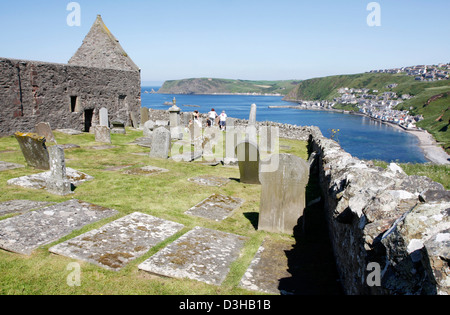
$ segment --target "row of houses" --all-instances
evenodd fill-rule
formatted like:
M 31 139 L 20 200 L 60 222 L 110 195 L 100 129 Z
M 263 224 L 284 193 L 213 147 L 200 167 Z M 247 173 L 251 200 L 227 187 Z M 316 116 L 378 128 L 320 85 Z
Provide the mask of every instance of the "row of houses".
M 382 73 L 399 74 L 403 73 L 409 76 L 414 76 L 416 80 L 421 81 L 429 81 L 448 80 L 450 77 L 450 63 L 446 64 L 441 63 L 437 65 L 419 65 L 407 67 L 389 69 L 379 70 L 371 70 L 370 73 Z
M 401 111 L 394 109 L 405 100 L 406 100 L 412 97 L 406 94 L 400 96 L 393 92 L 386 92 L 379 94 L 368 94 L 371 93 L 377 93 L 377 90 L 359 89 L 342 88 L 339 89 L 340 97 L 335 98 L 332 106 L 333 108 L 336 104 L 353 105 L 358 106 L 359 112 L 372 118 L 396 124 L 408 129 L 416 129 L 416 122 L 423 120 L 423 116 L 411 116 L 408 111 Z

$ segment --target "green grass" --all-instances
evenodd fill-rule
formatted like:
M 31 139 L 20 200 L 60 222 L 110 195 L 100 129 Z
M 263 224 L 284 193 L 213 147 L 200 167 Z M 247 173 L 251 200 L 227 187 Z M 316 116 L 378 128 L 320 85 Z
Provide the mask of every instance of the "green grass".
M 450 86 L 441 86 L 424 89 L 416 98 L 407 101 L 397 108 L 403 110 L 409 110 L 412 115 L 423 115 L 424 120 L 418 123 L 417 126 L 429 131 L 448 153 L 450 153 Z M 429 100 L 438 95 L 442 95 L 443 96 L 433 101 Z
M 441 183 L 445 189 L 450 190 L 450 166 L 446 165 L 421 164 L 420 164 L 404 163 L 398 165 L 404 170 L 406 174 L 410 175 L 424 176 L 429 178 L 436 182 Z M 374 161 L 375 165 L 380 167 L 387 168 L 388 163 L 381 161 Z
M 6 183 L 9 179 L 41 172 L 28 167 L 8 171 L 0 172 L 0 202 L 17 199 L 43 201 L 62 202 L 73 198 L 117 210 L 119 215 L 87 226 L 51 244 L 41 247 L 29 257 L 0 250 L 0 295 L 22 294 L 29 295 L 73 295 L 132 295 L 136 294 L 155 295 L 183 295 L 188 294 L 211 295 L 235 295 L 256 293 L 238 288 L 238 284 L 263 240 L 267 237 L 275 240 L 296 243 L 292 235 L 277 235 L 255 230 L 259 208 L 261 186 L 242 184 L 236 180 L 221 188 L 200 186 L 186 180 L 191 177 L 208 174 L 230 178 L 239 178 L 239 170 L 235 168 L 206 166 L 196 163 L 179 163 L 169 160 L 151 159 L 147 156 L 135 155 L 131 153 L 148 153 L 149 149 L 127 144 L 142 136 L 142 132 L 128 130 L 127 135 L 111 135 L 114 149 L 99 151 L 88 148 L 95 145 L 94 136 L 89 134 L 70 136 L 55 132 L 58 144 L 74 143 L 80 145 L 79 149 L 66 150 L 66 160 L 67 166 L 86 173 L 94 177 L 93 181 L 84 183 L 77 188 L 74 195 L 69 197 L 58 197 L 47 192 L 8 186 Z M 69 287 L 66 281 L 71 272 L 66 269 L 72 259 L 50 254 L 47 250 L 52 246 L 98 228 L 112 221 L 137 211 L 183 224 L 185 228 L 177 234 L 151 250 L 142 257 L 132 262 L 119 272 L 113 272 L 85 262 L 81 262 L 81 287 Z M 182 280 L 157 277 L 138 270 L 137 266 L 195 226 L 200 226 L 241 235 L 248 238 L 241 255 L 232 265 L 230 272 L 224 283 L 218 287 L 186 279 Z M 229 195 L 246 200 L 245 204 L 230 217 L 220 223 L 188 215 L 183 212 L 215 193 Z M 129 165 L 136 167 L 151 165 L 167 169 L 171 172 L 151 177 L 126 175 L 119 171 L 105 171 L 107 167 Z M 0 151 L 14 151 L 1 154 L 0 160 L 26 165 L 15 137 L 0 138 Z M 287 140 L 281 140 L 281 145 L 289 145 L 292 149 L 281 152 L 296 154 L 305 159 L 308 157 L 306 142 Z

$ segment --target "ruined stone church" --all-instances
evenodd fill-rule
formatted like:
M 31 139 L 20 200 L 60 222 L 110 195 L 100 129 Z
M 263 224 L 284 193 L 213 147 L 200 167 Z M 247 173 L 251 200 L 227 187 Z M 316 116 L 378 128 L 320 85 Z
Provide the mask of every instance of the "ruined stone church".
M 94 126 L 98 124 L 99 116 L 99 110 L 104 107 L 108 109 L 110 121 L 119 119 L 129 126 L 131 122 L 130 116 L 133 111 L 138 116 L 140 112 L 141 102 L 141 77 L 140 70 L 124 50 L 118 41 L 106 26 L 99 15 L 84 40 L 81 46 L 67 64 L 60 64 L 34 61 L 0 58 L 0 136 L 11 135 L 18 131 L 25 132 L 33 132 L 36 124 L 40 122 L 49 122 L 53 129 L 74 129 L 87 132 Z

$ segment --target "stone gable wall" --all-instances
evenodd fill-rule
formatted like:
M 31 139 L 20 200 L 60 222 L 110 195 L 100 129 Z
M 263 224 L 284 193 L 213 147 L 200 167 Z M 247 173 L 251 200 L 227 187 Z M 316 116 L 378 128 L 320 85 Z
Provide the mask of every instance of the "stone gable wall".
M 140 72 L 78 66 L 22 60 L 0 58 L 0 136 L 12 135 L 15 131 L 28 132 L 34 131 L 35 124 L 48 121 L 53 129 L 64 128 L 71 128 L 83 131 L 85 124 L 85 110 L 93 109 L 93 114 L 92 126 L 96 125 L 98 120 L 98 110 L 103 107 L 108 108 L 110 120 L 119 119 L 129 123 L 131 110 L 139 116 L 141 103 Z M 76 102 L 72 97 L 77 96 Z

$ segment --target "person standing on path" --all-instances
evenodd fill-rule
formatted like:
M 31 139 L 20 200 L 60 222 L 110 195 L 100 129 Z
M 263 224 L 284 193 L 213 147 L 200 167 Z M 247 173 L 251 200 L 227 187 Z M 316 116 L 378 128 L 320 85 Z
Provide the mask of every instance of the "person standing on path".
M 208 121 L 209 119 L 208 126 L 210 127 L 214 126 L 216 118 L 218 117 L 218 115 L 214 108 L 208 113 Z
M 219 115 L 220 125 L 220 130 L 224 131 L 225 129 L 226 131 L 226 127 L 227 115 L 225 111 L 226 110 L 222 111 L 221 115 Z

